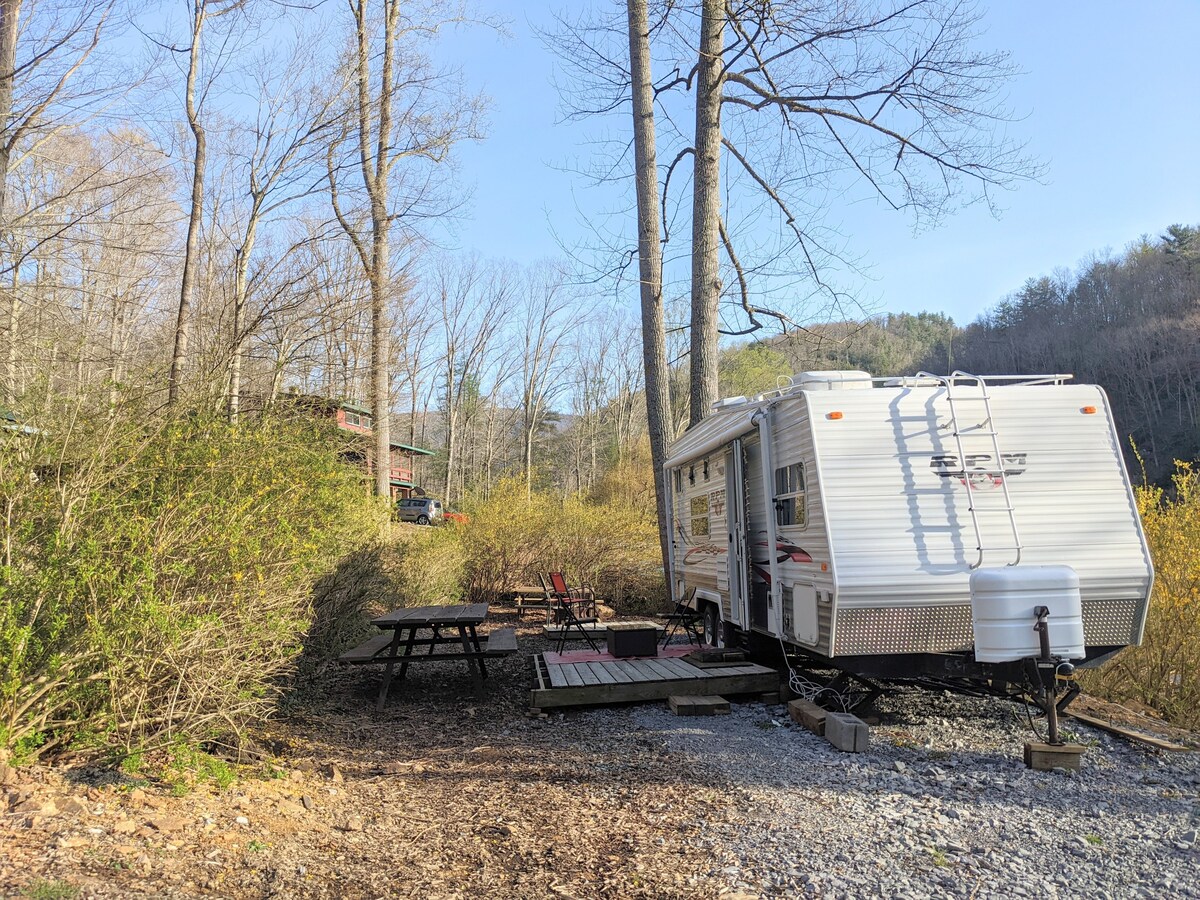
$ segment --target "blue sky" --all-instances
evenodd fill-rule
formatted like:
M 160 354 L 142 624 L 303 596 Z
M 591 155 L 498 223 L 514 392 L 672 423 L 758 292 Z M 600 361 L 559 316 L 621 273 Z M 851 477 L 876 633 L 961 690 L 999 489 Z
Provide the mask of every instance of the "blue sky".
M 868 201 L 829 210 L 829 221 L 845 235 L 850 251 L 862 259 L 867 276 L 850 282 L 869 308 L 891 311 L 942 310 L 963 324 L 1031 277 L 1075 266 L 1093 252 L 1117 251 L 1142 234 L 1158 235 L 1169 223 L 1200 223 L 1200 113 L 1195 100 L 1195 42 L 1200 33 L 1200 3 L 1195 0 L 1149 0 L 1141 5 L 1124 2 L 1055 3 L 995 0 L 984 4 L 985 47 L 1008 50 L 1024 74 L 1009 84 L 1009 104 L 1025 117 L 1013 127 L 1047 168 L 1041 183 L 1027 183 L 999 197 L 1003 212 L 995 219 L 981 206 L 958 212 L 935 229 L 914 236 L 910 219 Z M 462 64 L 468 82 L 492 97 L 489 139 L 460 153 L 461 176 L 475 191 L 457 238 L 460 247 L 525 263 L 559 253 L 558 239 L 570 243 L 586 238 L 586 222 L 618 202 L 612 193 L 588 189 L 582 178 L 562 168 L 589 162 L 592 140 L 626 125 L 622 118 L 586 125 L 562 124 L 559 97 L 551 81 L 556 60 L 534 33 L 534 27 L 549 27 L 553 11 L 571 8 L 561 0 L 485 0 L 477 5 L 509 19 L 511 36 L 503 41 L 481 30 L 449 38 L 445 53 Z

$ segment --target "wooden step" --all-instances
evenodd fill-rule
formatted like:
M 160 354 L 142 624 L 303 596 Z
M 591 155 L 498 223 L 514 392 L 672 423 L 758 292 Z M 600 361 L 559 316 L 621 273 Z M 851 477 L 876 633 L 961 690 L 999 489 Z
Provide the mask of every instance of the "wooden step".
M 671 710 L 678 716 L 708 716 L 730 714 L 730 705 L 729 701 L 720 696 L 710 695 L 694 696 L 672 695 L 668 699 Z

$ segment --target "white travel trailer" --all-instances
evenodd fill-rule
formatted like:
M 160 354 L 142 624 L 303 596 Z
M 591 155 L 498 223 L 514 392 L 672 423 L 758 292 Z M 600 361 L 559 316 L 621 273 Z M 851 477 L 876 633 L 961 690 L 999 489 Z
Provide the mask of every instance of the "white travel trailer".
M 850 371 L 801 373 L 782 389 L 756 397 L 726 399 L 673 445 L 666 463 L 671 537 L 670 583 L 676 600 L 685 596 L 704 614 L 706 637 L 712 642 L 762 635 L 823 664 L 862 676 L 991 679 L 999 674 L 974 656 L 970 576 L 980 570 L 1069 565 L 1078 575 L 1086 665 L 1140 640 L 1152 581 L 1151 563 L 1106 395 L 1098 386 L 1069 384 L 1069 376 L 933 376 L 881 379 Z

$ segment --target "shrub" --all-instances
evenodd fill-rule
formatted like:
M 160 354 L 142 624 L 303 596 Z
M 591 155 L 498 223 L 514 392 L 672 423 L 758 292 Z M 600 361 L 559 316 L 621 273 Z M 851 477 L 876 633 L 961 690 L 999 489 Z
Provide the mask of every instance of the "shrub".
M 1090 692 L 1116 700 L 1136 700 L 1155 709 L 1175 723 L 1185 727 L 1200 726 L 1200 473 L 1192 464 L 1177 462 L 1171 491 L 1151 485 L 1137 488 L 1138 505 L 1155 566 L 1155 581 L 1142 645 L 1127 650 L 1098 670 L 1085 673 L 1081 681 Z
M 472 597 L 492 597 L 518 583 L 536 582 L 538 574 L 554 570 L 564 570 L 571 581 L 591 581 L 600 600 L 623 610 L 638 611 L 661 604 L 665 585 L 662 579 L 654 511 L 615 499 L 608 502 L 591 502 L 575 494 L 564 498 L 537 491 L 527 496 L 523 482 L 512 478 L 494 487 L 488 499 L 474 498 L 465 503 L 471 520 L 459 530 L 465 549 L 465 584 Z
M 364 492 L 359 473 L 339 461 L 326 428 L 314 422 L 259 421 L 235 427 L 200 415 L 153 420 L 100 417 L 96 423 L 66 425 L 52 435 L 9 436 L 0 458 L 3 552 L 0 574 L 0 744 L 33 754 L 68 741 L 135 747 L 152 740 L 172 741 L 233 733 L 270 710 L 280 675 L 294 659 L 312 620 L 312 584 L 352 548 L 382 531 L 388 510 Z

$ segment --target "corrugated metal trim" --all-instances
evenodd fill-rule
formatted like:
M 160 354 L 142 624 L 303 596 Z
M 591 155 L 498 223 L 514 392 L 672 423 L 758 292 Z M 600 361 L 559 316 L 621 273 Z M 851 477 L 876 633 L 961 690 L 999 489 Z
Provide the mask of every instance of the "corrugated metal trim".
M 836 649 L 833 656 L 952 652 L 971 650 L 974 644 L 971 607 L 967 604 L 929 607 L 861 608 L 839 609 L 836 616 Z M 1082 608 L 1086 646 L 1118 646 L 1137 643 L 1140 627 L 1141 601 L 1133 600 L 1104 600 L 1084 602 Z
M 839 609 L 836 614 L 835 631 L 836 649 L 833 655 L 871 655 L 945 652 L 967 650 L 973 647 L 973 632 L 970 605 L 951 606 Z
M 1142 603 L 1138 600 L 1101 600 L 1084 603 L 1082 609 L 1085 639 L 1086 643 L 1091 646 L 1113 646 L 1135 644 L 1139 643 L 1141 624 Z

